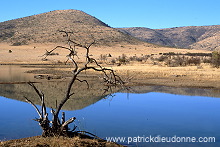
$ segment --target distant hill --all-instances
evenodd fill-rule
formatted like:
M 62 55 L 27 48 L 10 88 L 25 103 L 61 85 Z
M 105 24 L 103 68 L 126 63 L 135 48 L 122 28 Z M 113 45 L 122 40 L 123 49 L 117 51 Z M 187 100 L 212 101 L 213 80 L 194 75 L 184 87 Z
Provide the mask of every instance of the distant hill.
M 207 50 L 219 50 L 220 48 L 220 25 L 214 25 L 212 26 L 195 26 L 181 27 L 162 29 L 152 29 L 140 27 L 128 28 L 117 28 L 121 31 L 128 34 L 147 42 L 159 45 L 166 46 L 182 48 L 202 49 Z
M 93 37 L 95 39 L 98 45 L 102 45 L 111 46 L 117 44 L 140 44 L 144 41 L 150 43 L 149 46 L 153 44 L 172 47 L 183 48 L 201 49 L 208 50 L 220 50 L 220 25 L 210 26 L 197 26 L 181 27 L 162 29 L 152 29 L 140 27 L 130 28 L 113 28 L 109 26 L 100 20 L 90 15 L 78 10 L 58 10 L 26 17 L 7 21 L 0 23 L 0 42 L 6 42 L 12 45 L 21 45 L 35 43 L 61 43 L 65 41 L 64 34 L 59 33 L 58 30 L 69 31 L 74 32 L 74 39 L 79 41 L 82 43 L 89 42 L 93 41 Z
M 70 31 L 75 33 L 74 38 L 83 42 L 87 42 L 91 41 L 91 35 L 94 37 L 98 44 L 106 45 L 110 45 L 120 43 L 128 43 L 133 44 L 140 43 L 141 41 L 129 35 L 125 34 L 114 28 L 109 27 L 108 25 L 94 17 L 83 12 L 78 10 L 58 10 L 36 15 L 12 20 L 3 22 L 0 23 L 0 42 L 5 42 L 16 45 L 20 45 L 34 43 L 45 43 L 49 42 L 58 43 L 64 41 L 64 37 L 57 31 L 59 30 Z

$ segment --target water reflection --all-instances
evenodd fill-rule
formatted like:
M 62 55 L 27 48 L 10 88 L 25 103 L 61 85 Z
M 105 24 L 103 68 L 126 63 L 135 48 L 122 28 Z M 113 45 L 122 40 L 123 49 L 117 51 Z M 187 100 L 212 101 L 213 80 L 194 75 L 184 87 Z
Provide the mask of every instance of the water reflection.
M 90 105 L 100 100 L 106 96 L 107 95 L 111 93 L 110 91 L 104 94 L 104 90 L 102 89 L 106 88 L 100 83 L 96 81 L 98 80 L 96 79 L 89 81 L 90 85 L 90 89 L 87 89 L 87 84 L 83 83 L 78 83 L 74 84 L 72 90 L 75 94 L 68 101 L 63 107 L 63 109 L 68 110 L 74 110 L 81 109 Z M 49 82 L 37 83 L 35 84 L 38 89 L 42 91 L 45 95 L 45 102 L 48 107 L 52 108 L 56 108 L 56 100 L 58 104 L 63 98 L 65 94 L 68 84 L 68 79 L 65 79 L 67 80 L 56 82 Z M 25 101 L 24 96 L 31 100 L 32 102 L 36 104 L 40 104 L 39 98 L 38 97 L 34 90 L 27 84 L 0 84 L 0 95 L 8 98 L 15 99 L 21 101 Z M 120 90 L 121 89 L 117 87 L 113 87 L 111 92 L 116 92 Z
M 33 119 L 37 116 L 35 111 L 30 105 L 30 104 L 15 100 L 10 99 L 3 97 L 0 96 L 0 110 L 1 114 L 0 125 L 0 140 L 18 139 L 19 138 L 34 136 L 41 134 L 41 131 L 37 123 L 32 120 Z
M 207 89 L 202 88 L 182 87 L 175 87 L 163 86 L 155 85 L 153 86 L 138 86 L 132 87 L 130 88 L 129 93 L 147 93 L 152 92 L 167 93 L 181 95 L 197 96 L 214 97 L 220 98 L 220 89 L 206 88 Z M 128 92 L 127 90 L 122 91 L 124 92 Z
M 34 79 L 32 74 L 25 73 L 26 70 L 29 70 L 26 68 L 21 68 L 20 66 L 16 65 L 0 65 L 0 83 L 13 82 L 18 82 L 31 81 L 29 80 L 33 81 Z
M 203 137 L 216 137 L 217 143 L 181 143 L 177 146 L 184 146 L 188 145 L 197 146 L 217 146 L 220 142 L 220 137 L 219 133 L 220 129 L 220 118 L 219 111 L 220 99 L 205 97 L 193 96 L 184 96 L 169 94 L 152 92 L 145 94 L 129 94 L 129 98 L 126 93 L 116 93 L 114 98 L 108 99 L 103 99 L 95 103 L 80 110 L 70 111 L 65 111 L 68 118 L 74 116 L 77 118 L 76 122 L 80 129 L 90 131 L 103 138 L 114 136 L 116 137 L 121 136 L 127 137 L 144 136 L 158 136 L 156 135 L 171 137 L 175 135 L 182 137 L 186 136 Z M 1 134 L 0 139 L 7 139 L 18 138 L 36 135 L 41 133 L 40 127 L 37 126 L 37 122 L 32 121 L 33 118 L 38 116 L 34 110 L 30 105 L 23 102 L 7 99 L 2 97 L 1 100 L 0 109 L 6 113 L 1 114 Z M 163 143 L 159 144 L 139 143 L 140 146 L 171 146 L 175 144 L 165 144 Z M 28 130 L 24 133 L 23 129 Z
M 77 118 L 76 124 L 79 126 L 79 129 L 89 131 L 103 138 L 108 137 L 116 137 L 121 136 L 125 137 L 146 136 L 155 136 L 159 135 L 167 137 L 177 136 L 184 137 L 192 136 L 197 137 L 216 137 L 217 143 L 191 143 L 169 144 L 160 143 L 156 144 L 138 143 L 139 146 L 214 146 L 218 146 L 220 142 L 220 116 L 219 112 L 220 99 L 210 97 L 220 97 L 220 91 L 211 89 L 180 88 L 176 88 L 161 86 L 154 86 L 132 87 L 129 94 L 125 93 L 128 92 L 117 88 L 113 89 L 115 97 L 103 100 L 103 88 L 99 82 L 94 77 L 89 77 L 91 90 L 85 90 L 88 86 L 85 84 L 74 85 L 73 89 L 76 93 L 75 97 L 69 100 L 64 107 L 67 119 L 74 116 Z M 35 104 L 39 104 L 37 96 L 28 84 L 0 84 L 0 97 L 0 106 L 1 113 L 0 126 L 0 140 L 4 140 L 40 135 L 41 131 L 38 123 L 33 121 L 37 114 L 30 104 L 23 102 L 25 96 L 32 100 Z M 55 100 L 60 101 L 63 97 L 67 84 L 68 78 L 50 82 L 46 80 L 35 85 L 45 93 L 47 107 L 55 107 Z M 13 67 L 1 72 L 0 82 L 29 81 L 35 75 L 27 74 L 22 74 L 24 69 L 17 69 Z M 195 95 L 193 96 L 184 96 L 186 95 Z M 6 76 L 8 73 L 9 77 Z
M 219 111 L 220 99 L 209 98 L 205 97 L 198 97 L 184 96 L 160 93 L 136 94 L 130 94 L 129 99 L 127 99 L 126 94 L 118 93 L 114 99 L 110 102 L 106 100 L 102 100 L 96 103 L 96 105 L 92 105 L 88 108 L 81 111 L 75 111 L 76 114 L 82 115 L 86 118 L 86 122 L 88 122 L 87 127 L 90 131 L 97 132 L 101 136 L 123 136 L 127 137 L 144 136 L 148 136 L 150 135 L 155 136 L 159 135 L 164 136 L 193 136 L 197 137 L 204 136 L 215 136 L 218 142 L 219 142 L 220 137 L 219 133 L 220 129 L 220 118 Z M 140 145 L 148 145 L 147 143 L 139 144 Z M 200 145 L 207 146 L 207 144 L 198 144 Z M 110 131 L 102 131 L 106 129 Z M 165 146 L 162 143 L 161 146 Z M 183 144 L 184 147 L 186 144 Z

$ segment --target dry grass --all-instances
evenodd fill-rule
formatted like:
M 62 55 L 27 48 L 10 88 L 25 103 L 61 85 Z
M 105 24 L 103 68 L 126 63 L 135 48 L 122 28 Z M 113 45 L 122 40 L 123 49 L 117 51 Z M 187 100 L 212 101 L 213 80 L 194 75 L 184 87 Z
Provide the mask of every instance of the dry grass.
M 199 67 L 195 66 L 179 67 L 170 67 L 154 65 L 140 64 L 132 64 L 134 65 L 129 65 L 117 67 L 114 67 L 114 70 L 123 75 L 132 77 L 132 81 L 144 84 L 161 85 L 179 87 L 190 87 L 211 88 L 220 88 L 220 81 L 219 77 L 220 73 L 220 69 L 213 68 L 209 65 L 205 64 L 203 64 Z
M 118 147 L 122 146 L 115 143 L 102 141 L 94 139 L 84 139 L 77 137 L 72 138 L 62 137 L 49 137 L 45 138 L 37 136 L 35 137 L 25 138 L 21 139 L 13 140 L 2 142 L 0 142 L 0 146 L 5 147 L 13 147 L 11 146 L 18 147 L 71 147 L 75 146 L 82 147 Z
M 50 61 L 42 61 L 42 55 L 45 54 L 46 50 L 51 50 L 57 46 L 57 45 L 61 45 L 63 44 L 49 43 L 34 44 L 19 46 L 12 46 L 9 44 L 4 43 L 0 43 L 0 53 L 1 57 L 0 59 L 0 63 L 39 63 L 44 64 L 51 63 L 55 63 L 59 61 L 63 62 L 66 61 L 66 56 L 68 53 L 68 51 L 58 49 L 54 52 L 59 53 L 59 55 L 49 56 L 47 59 Z M 110 47 L 104 46 L 94 47 L 92 46 L 90 50 L 90 55 L 94 57 L 93 58 L 97 59 L 99 58 L 101 54 L 111 54 L 112 58 L 116 58 L 121 55 L 124 54 L 127 56 L 134 56 L 134 55 L 138 56 L 154 54 L 173 52 L 180 53 L 185 53 L 190 52 L 194 53 L 199 52 L 209 52 L 207 51 L 194 50 L 184 49 L 180 49 L 161 47 L 156 46 L 147 44 L 143 44 L 141 45 L 115 45 Z M 78 50 L 78 56 L 84 57 L 85 53 L 84 50 Z M 13 52 L 9 53 L 9 51 L 10 50 Z
M 211 87 L 220 88 L 219 82 L 220 69 L 213 68 L 206 64 L 202 64 L 201 66 L 172 67 L 153 65 L 152 62 L 139 62 L 141 63 L 133 62 L 128 63 L 130 64 L 120 66 L 114 65 L 104 65 L 116 70 L 120 74 L 125 76 L 125 80 L 128 77 L 127 72 L 132 78 L 133 76 L 133 81 L 141 83 L 162 85 L 175 86 Z M 51 64 L 58 63 L 66 61 L 66 56 L 68 52 L 64 50 L 56 50 L 60 55 L 49 56 L 47 61 L 43 61 L 41 56 L 45 53 L 45 49 L 49 50 L 55 47 L 58 44 L 35 44 L 20 46 L 11 46 L 7 44 L 0 44 L 0 54 L 2 55 L 0 59 L 0 63 L 5 64 L 13 63 L 23 64 L 27 63 L 30 64 L 34 63 L 43 64 Z M 112 57 L 107 59 L 104 63 L 116 58 L 124 54 L 129 57 L 130 56 L 139 56 L 155 54 L 172 52 L 179 53 L 185 53 L 189 52 L 194 53 L 211 53 L 208 51 L 183 49 L 167 48 L 155 46 L 150 46 L 147 44 L 143 44 L 141 45 L 117 45 L 110 47 L 103 46 L 97 47 L 91 47 L 90 54 L 92 58 L 99 59 L 101 54 L 105 55 L 111 54 Z M 79 50 L 78 54 L 81 61 L 86 53 L 83 50 Z M 9 53 L 9 50 L 12 50 L 12 53 Z

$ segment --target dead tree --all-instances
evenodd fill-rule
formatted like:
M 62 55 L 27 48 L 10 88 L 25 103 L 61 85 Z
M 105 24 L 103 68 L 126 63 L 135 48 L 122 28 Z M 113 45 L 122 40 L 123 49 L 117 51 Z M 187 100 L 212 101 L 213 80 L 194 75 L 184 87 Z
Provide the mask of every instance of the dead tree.
M 77 77 L 84 71 L 89 70 L 93 70 L 99 72 L 100 72 L 104 75 L 103 78 L 104 83 L 109 87 L 104 91 L 108 91 L 112 85 L 123 85 L 124 83 L 121 79 L 120 77 L 115 74 L 114 70 L 107 68 L 101 66 L 94 58 L 90 58 L 89 54 L 90 48 L 95 42 L 94 38 L 92 42 L 83 44 L 76 41 L 71 38 L 74 34 L 73 32 L 60 31 L 58 32 L 65 33 L 65 37 L 67 37 L 67 47 L 65 46 L 58 46 L 53 49 L 45 54 L 45 59 L 50 54 L 57 49 L 61 49 L 68 50 L 69 54 L 66 56 L 71 63 L 73 67 L 71 78 L 67 87 L 64 97 L 60 103 L 58 104 L 56 109 L 52 109 L 51 111 L 52 115 L 52 120 L 50 121 L 48 117 L 48 114 L 46 108 L 45 101 L 44 103 L 45 98 L 43 92 L 39 91 L 33 83 L 29 82 L 29 85 L 34 89 L 38 96 L 41 102 L 41 110 L 38 109 L 35 104 L 33 104 L 26 96 L 25 98 L 28 103 L 32 104 L 32 105 L 36 110 L 39 116 L 39 118 L 34 120 L 38 121 L 43 131 L 42 137 L 43 136 L 72 136 L 70 135 L 74 133 L 75 127 L 74 129 L 70 131 L 68 127 L 69 124 L 73 122 L 73 121 L 77 118 L 73 117 L 67 120 L 65 118 L 65 114 L 63 111 L 62 116 L 60 119 L 59 116 L 60 112 L 63 106 L 74 93 L 71 89 L 76 81 L 83 82 L 85 82 L 89 87 L 89 83 L 85 80 L 81 80 Z M 76 60 L 80 58 L 77 55 L 77 50 L 82 48 L 85 52 L 84 60 L 85 62 L 83 66 L 79 64 L 78 60 Z

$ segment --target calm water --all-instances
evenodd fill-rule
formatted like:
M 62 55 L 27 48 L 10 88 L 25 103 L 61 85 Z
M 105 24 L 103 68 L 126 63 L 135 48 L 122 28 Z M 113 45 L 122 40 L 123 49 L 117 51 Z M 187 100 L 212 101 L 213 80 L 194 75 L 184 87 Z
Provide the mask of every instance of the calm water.
M 29 69 L 27 68 L 21 68 L 20 66 L 12 65 L 0 65 L 0 83 L 5 82 L 20 82 L 27 81 L 32 80 L 30 81 L 34 80 L 33 76 L 31 74 L 25 73 L 24 72 Z
M 192 96 L 184 96 L 160 93 L 134 94 L 129 94 L 129 98 L 126 93 L 116 93 L 114 98 L 101 100 L 94 104 L 80 110 L 72 111 L 64 111 L 67 113 L 67 117 L 75 116 L 77 119 L 76 123 L 79 127 L 80 130 L 87 130 L 103 138 L 108 137 L 118 137 L 153 136 L 157 137 L 157 135 L 170 137 L 174 136 L 187 137 L 191 136 L 198 137 L 215 137 L 217 142 L 219 143 L 220 135 L 220 106 L 220 99 L 215 98 Z M 41 131 L 37 123 L 32 120 L 33 118 L 38 117 L 32 106 L 27 103 L 0 97 L 0 109 L 2 113 L 0 123 L 0 139 L 4 140 L 40 135 Z M 199 146 L 204 145 L 205 147 L 209 143 L 200 143 Z M 150 144 L 148 143 L 139 143 L 141 146 Z M 212 145 L 214 146 L 218 143 L 212 143 L 208 145 Z M 199 144 L 191 143 L 194 146 Z M 187 143 L 182 143 L 183 147 Z
M 137 94 L 115 93 L 115 96 L 107 99 L 102 99 L 79 110 L 65 111 L 68 118 L 74 116 L 77 118 L 76 123 L 79 129 L 88 131 L 102 138 L 111 137 L 136 137 L 146 137 L 151 136 L 155 137 L 159 135 L 162 137 L 171 137 L 175 136 L 182 137 L 215 137 L 215 143 L 145 143 L 141 142 L 137 143 L 130 143 L 131 146 L 205 146 L 220 146 L 220 99 L 218 98 L 199 96 L 188 96 L 154 92 L 150 92 L 146 93 Z M 0 140 L 7 140 L 39 135 L 41 134 L 41 130 L 37 122 L 32 120 L 38 115 L 30 104 L 16 100 L 10 99 L 0 96 L 0 110 L 1 114 L 0 125 Z M 127 143 L 118 142 L 126 145 Z

